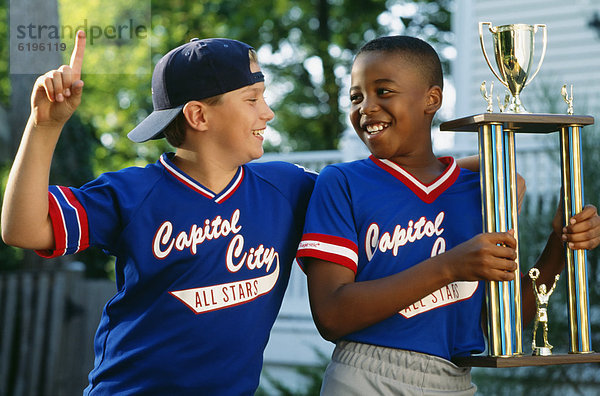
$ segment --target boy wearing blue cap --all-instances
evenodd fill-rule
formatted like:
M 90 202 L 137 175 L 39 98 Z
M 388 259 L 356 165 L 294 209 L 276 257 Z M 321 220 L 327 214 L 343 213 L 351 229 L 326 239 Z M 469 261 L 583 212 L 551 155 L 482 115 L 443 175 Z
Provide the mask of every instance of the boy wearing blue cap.
M 80 103 L 84 81 L 80 81 L 86 35 L 79 31 L 70 64 L 38 78 L 32 92 L 32 111 L 7 184 L 2 213 L 2 236 L 7 244 L 33 249 L 45 258 L 74 253 L 95 245 L 115 256 L 117 293 L 105 305 L 95 339 L 95 360 L 85 395 L 147 394 L 206 395 L 252 395 L 258 387 L 264 349 L 282 300 L 303 226 L 304 214 L 316 174 L 283 162 L 247 164 L 263 155 L 262 136 L 267 123 L 275 116 L 264 100 L 264 79 L 251 46 L 229 39 L 194 40 L 167 53 L 156 66 L 152 80 L 154 111 L 128 135 L 135 143 L 165 137 L 177 149 L 144 168 L 130 168 L 104 174 L 80 188 L 49 186 L 48 177 L 53 152 L 62 128 Z

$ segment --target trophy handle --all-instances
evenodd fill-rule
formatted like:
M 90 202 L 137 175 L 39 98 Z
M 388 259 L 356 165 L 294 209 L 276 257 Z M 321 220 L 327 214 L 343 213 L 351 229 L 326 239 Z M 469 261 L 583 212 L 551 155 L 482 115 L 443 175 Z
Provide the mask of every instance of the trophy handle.
M 523 86 L 523 88 L 527 86 L 535 77 L 539 71 L 540 69 L 545 56 L 547 44 L 547 29 L 545 24 L 535 24 L 534 27 L 534 34 L 537 32 L 538 28 L 541 28 L 543 32 L 543 47 L 541 56 L 537 67 L 535 71 L 531 77 L 527 80 Z
M 484 44 L 483 31 L 483 25 L 489 25 L 489 30 L 493 33 L 492 29 L 491 22 L 479 22 L 479 32 L 480 42 L 484 57 L 489 67 L 498 80 L 505 86 L 508 88 L 508 83 L 502 79 L 502 78 L 496 71 L 489 60 Z M 538 67 L 538 71 L 541 65 L 541 63 Z M 544 47 L 544 54 L 545 52 L 545 45 Z

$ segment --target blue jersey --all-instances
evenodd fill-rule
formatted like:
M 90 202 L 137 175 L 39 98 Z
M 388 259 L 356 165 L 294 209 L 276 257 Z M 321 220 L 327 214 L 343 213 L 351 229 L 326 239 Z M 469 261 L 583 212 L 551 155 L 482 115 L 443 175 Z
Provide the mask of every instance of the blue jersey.
M 452 157 L 439 158 L 447 167 L 441 176 L 428 185 L 422 183 L 395 163 L 371 157 L 367 159 L 328 166 L 320 174 L 309 206 L 304 233 L 297 255 L 301 264 L 303 257 L 313 257 L 346 266 L 355 272 L 357 282 L 382 278 L 405 270 L 431 257 L 444 252 L 482 232 L 482 223 L 479 174 L 460 169 Z M 454 282 L 407 307 L 388 319 L 346 336 L 346 340 L 421 352 L 449 359 L 484 350 L 484 341 L 481 322 L 484 286 L 483 282 Z
M 165 153 L 156 164 L 106 174 L 78 189 L 50 186 L 50 210 L 56 241 L 56 250 L 39 254 L 51 256 L 77 252 L 91 245 L 98 246 L 116 257 L 117 294 L 105 305 L 95 339 L 95 362 L 85 394 L 96 395 L 136 394 L 211 395 L 252 395 L 258 386 L 265 346 L 283 298 L 291 267 L 302 232 L 305 211 L 316 175 L 297 166 L 281 162 L 247 164 L 241 167 L 229 185 L 220 193 L 210 191 L 177 168 Z

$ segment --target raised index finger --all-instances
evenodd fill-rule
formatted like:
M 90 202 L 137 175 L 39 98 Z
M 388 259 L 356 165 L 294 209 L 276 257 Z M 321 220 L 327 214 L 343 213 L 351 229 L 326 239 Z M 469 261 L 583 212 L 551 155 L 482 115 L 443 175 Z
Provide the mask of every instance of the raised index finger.
M 76 34 L 75 45 L 71 57 L 69 66 L 72 68 L 73 74 L 73 81 L 76 81 L 80 79 L 86 42 L 86 36 L 84 31 L 80 30 Z

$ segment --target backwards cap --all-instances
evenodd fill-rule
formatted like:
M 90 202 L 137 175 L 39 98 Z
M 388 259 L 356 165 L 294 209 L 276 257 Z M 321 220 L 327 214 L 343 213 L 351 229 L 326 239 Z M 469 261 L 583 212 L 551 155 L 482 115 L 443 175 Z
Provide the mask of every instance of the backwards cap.
M 249 51 L 252 47 L 239 41 L 229 39 L 217 38 L 199 40 L 195 38 L 189 42 L 174 49 L 161 58 L 154 70 L 152 80 L 152 90 L 153 112 L 132 130 L 127 136 L 134 142 L 142 142 L 152 139 L 158 139 L 163 137 L 163 131 L 180 112 L 187 102 L 193 100 L 199 100 L 226 93 L 265 80 L 261 72 L 250 72 L 250 64 Z

